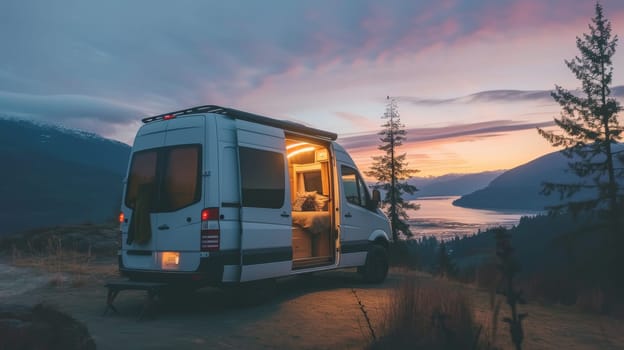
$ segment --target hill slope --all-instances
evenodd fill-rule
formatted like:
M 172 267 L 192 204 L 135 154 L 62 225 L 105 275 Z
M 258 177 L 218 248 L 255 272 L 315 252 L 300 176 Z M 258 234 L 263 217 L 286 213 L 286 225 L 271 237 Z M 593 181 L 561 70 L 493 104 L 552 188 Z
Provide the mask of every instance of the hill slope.
M 577 176 L 567 171 L 569 159 L 559 152 L 552 152 L 525 164 L 512 169 L 497 177 L 485 188 L 463 196 L 452 203 L 457 206 L 484 209 L 543 210 L 545 206 L 555 205 L 561 203 L 558 192 L 546 197 L 540 194 L 543 182 L 547 181 L 559 183 L 573 183 L 580 180 Z M 594 195 L 595 189 L 577 193 L 572 199 L 586 198 Z M 615 149 L 624 151 L 624 144 L 618 144 Z
M 12 119 L 0 119 L 0 163 L 3 169 L 0 173 L 0 234 L 45 226 L 74 223 L 99 222 L 114 218 L 117 214 L 121 196 L 122 180 L 126 168 L 130 150 L 128 145 L 102 138 L 96 135 L 47 125 L 37 124 L 29 121 Z

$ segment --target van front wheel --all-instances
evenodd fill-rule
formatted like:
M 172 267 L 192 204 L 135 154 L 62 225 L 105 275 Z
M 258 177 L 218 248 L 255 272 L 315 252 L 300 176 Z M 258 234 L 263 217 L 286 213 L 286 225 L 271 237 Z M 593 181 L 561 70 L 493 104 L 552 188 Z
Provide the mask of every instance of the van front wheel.
M 379 245 L 372 245 L 369 249 L 366 260 L 365 265 L 361 266 L 358 270 L 362 275 L 365 282 L 370 283 L 382 283 L 386 278 L 388 271 L 388 259 L 386 249 Z

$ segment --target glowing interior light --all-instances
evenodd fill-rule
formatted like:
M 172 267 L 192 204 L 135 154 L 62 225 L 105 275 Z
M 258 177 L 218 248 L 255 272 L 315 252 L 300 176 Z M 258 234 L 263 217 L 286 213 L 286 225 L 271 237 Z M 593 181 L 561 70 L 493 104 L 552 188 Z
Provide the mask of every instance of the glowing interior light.
M 316 149 L 313 147 L 306 147 L 294 151 L 287 155 L 287 158 L 291 158 L 291 157 L 301 153 L 314 151 Z
M 306 142 L 299 142 L 301 143 L 297 143 L 289 145 L 286 148 L 287 150 L 290 149 L 300 146 L 309 144 Z

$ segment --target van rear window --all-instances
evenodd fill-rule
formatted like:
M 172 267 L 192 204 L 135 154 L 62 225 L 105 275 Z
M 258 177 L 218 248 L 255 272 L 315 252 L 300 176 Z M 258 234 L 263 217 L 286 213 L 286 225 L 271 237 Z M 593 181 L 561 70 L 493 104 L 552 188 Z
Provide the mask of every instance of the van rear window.
M 177 210 L 198 202 L 201 197 L 201 145 L 185 145 L 152 149 L 133 153 L 125 198 L 125 206 L 134 209 L 137 201 L 144 200 L 150 202 L 150 212 L 168 212 Z

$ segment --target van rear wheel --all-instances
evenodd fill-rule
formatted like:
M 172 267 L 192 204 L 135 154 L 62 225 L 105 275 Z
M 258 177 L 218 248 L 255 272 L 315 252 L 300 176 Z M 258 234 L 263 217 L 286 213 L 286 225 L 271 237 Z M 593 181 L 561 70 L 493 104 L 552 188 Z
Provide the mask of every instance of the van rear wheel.
M 388 258 L 386 249 L 379 245 L 372 245 L 369 249 L 366 260 L 365 265 L 358 268 L 358 272 L 362 275 L 365 282 L 370 283 L 382 283 L 386 278 L 388 271 Z

